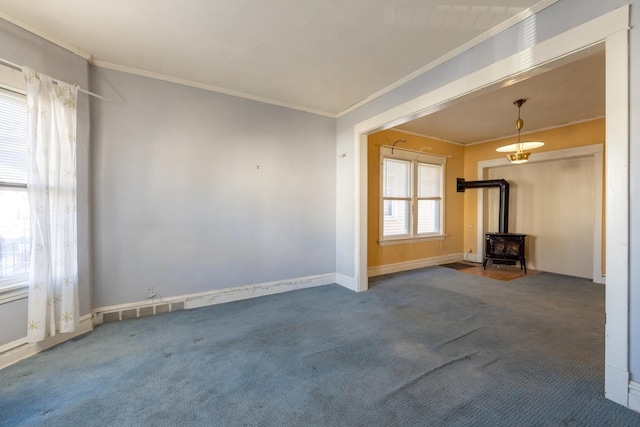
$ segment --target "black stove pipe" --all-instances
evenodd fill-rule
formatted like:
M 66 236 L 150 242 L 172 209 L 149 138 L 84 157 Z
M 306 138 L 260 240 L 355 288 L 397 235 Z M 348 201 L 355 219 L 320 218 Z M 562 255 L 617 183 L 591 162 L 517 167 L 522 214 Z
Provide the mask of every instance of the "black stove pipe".
M 489 188 L 498 187 L 500 191 L 499 220 L 499 233 L 508 233 L 509 200 L 509 184 L 506 180 L 502 179 L 471 181 L 467 181 L 463 178 L 457 178 L 457 192 L 465 192 L 466 189 L 471 188 Z

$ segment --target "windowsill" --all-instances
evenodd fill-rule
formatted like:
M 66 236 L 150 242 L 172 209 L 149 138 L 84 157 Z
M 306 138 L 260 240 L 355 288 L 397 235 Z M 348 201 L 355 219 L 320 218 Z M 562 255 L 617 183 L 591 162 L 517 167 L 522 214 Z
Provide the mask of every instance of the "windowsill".
M 405 244 L 420 243 L 425 242 L 436 241 L 440 241 L 444 240 L 447 236 L 446 234 L 438 234 L 440 235 L 435 235 L 412 237 L 405 237 L 391 238 L 387 238 L 383 240 L 378 240 L 379 246 L 387 246 Z
M 21 299 L 27 298 L 29 293 L 28 286 L 28 282 L 20 282 L 0 288 L 0 305 Z

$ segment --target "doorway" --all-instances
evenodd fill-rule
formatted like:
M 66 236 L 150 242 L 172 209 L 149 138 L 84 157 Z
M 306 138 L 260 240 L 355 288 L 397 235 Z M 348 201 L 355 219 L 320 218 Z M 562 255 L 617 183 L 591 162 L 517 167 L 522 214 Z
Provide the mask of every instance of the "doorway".
M 503 178 L 511 183 L 510 218 L 509 232 L 527 234 L 527 265 L 532 269 L 591 279 L 597 283 L 605 283 L 602 271 L 602 216 L 603 144 L 591 145 L 536 154 L 529 162 L 521 165 L 510 165 L 504 158 L 478 163 L 478 176 L 488 179 Z M 478 205 L 484 207 L 478 210 L 478 224 L 484 224 L 484 231 L 494 231 L 491 225 L 497 222 L 497 196 L 488 190 L 484 195 L 478 194 Z M 481 243 L 484 238 L 483 230 L 479 230 L 477 238 Z
M 354 284 L 356 290 L 363 291 L 368 288 L 367 265 L 367 135 L 442 108 L 452 101 L 479 91 L 491 91 L 518 75 L 552 63 L 603 41 L 606 46 L 606 104 L 607 112 L 606 205 L 612 208 L 607 210 L 606 227 L 606 262 L 607 268 L 606 315 L 605 397 L 627 407 L 629 391 L 629 312 L 620 308 L 629 306 L 629 263 L 628 259 L 629 233 L 628 219 L 629 211 L 628 187 L 629 137 L 628 81 L 629 71 L 628 32 L 629 6 L 622 7 L 524 50 L 512 56 L 398 106 L 354 125 L 354 184 L 356 193 L 354 239 Z

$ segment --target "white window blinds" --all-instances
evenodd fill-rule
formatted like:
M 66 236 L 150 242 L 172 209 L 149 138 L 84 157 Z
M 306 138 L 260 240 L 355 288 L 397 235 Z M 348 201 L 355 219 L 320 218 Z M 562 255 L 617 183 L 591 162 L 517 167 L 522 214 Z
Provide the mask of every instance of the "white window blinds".
M 5 184 L 21 184 L 26 185 L 27 181 L 27 110 L 25 97 L 17 94 L 0 89 L 0 185 Z
M 27 282 L 30 259 L 30 214 L 27 187 L 27 109 L 25 97 L 18 94 L 0 89 L 0 291 Z
M 446 162 L 446 157 L 415 151 L 382 146 L 380 150 L 381 156 L 381 205 L 380 242 L 387 240 L 411 239 L 444 236 L 444 166 Z

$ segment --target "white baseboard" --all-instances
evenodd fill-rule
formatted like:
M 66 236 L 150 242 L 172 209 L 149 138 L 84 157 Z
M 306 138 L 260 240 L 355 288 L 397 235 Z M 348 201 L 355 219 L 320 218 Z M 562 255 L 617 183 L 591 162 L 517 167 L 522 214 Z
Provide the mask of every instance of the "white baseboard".
M 605 397 L 610 400 L 623 406 L 628 407 L 629 389 L 629 372 L 613 366 L 605 364 Z
M 181 297 L 185 302 L 185 309 L 201 307 L 251 298 L 313 287 L 336 283 L 336 275 L 332 273 L 322 275 L 310 276 L 293 279 L 284 280 L 218 290 L 210 291 L 197 294 L 186 295 Z
M 175 306 L 179 309 L 188 309 L 235 301 L 262 296 L 335 283 L 336 279 L 335 273 L 327 274 L 249 285 L 170 297 L 165 297 L 110 306 L 100 307 L 93 310 L 95 324 L 101 324 L 105 315 L 110 313 L 135 312 L 133 317 L 138 317 L 138 313 L 145 309 L 153 310 L 153 314 L 156 314 L 156 309 L 162 306 L 170 306 L 164 311 L 175 311 Z
M 640 412 L 640 384 L 633 381 L 629 383 L 628 407 L 636 412 Z
M 358 292 L 358 285 L 355 279 L 356 278 L 351 277 L 338 273 L 336 273 L 335 278 L 335 283 L 355 292 Z
M 463 254 L 460 253 L 437 257 L 427 258 L 379 266 L 369 267 L 368 270 L 368 277 L 373 277 L 381 275 L 416 269 L 421 268 L 455 262 L 463 261 Z
M 75 332 L 69 333 L 60 333 L 43 341 L 35 343 L 28 343 L 26 337 L 0 346 L 0 369 L 4 368 L 26 358 L 73 338 L 91 331 L 93 328 L 92 315 L 88 314 L 80 317 L 79 327 Z

